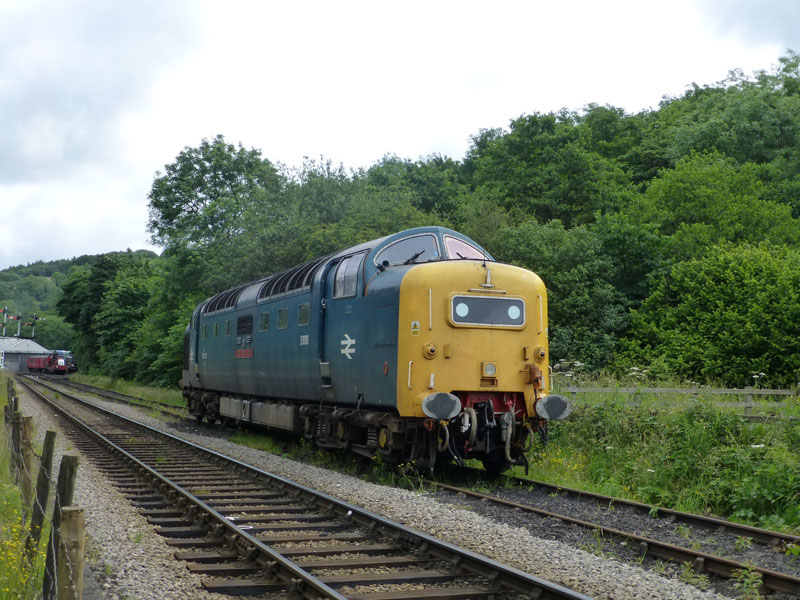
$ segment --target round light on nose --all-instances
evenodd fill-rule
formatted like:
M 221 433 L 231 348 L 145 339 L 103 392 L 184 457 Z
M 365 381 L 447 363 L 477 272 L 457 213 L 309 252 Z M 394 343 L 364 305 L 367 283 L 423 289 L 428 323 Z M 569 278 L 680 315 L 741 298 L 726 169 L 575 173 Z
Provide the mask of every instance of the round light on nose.
M 511 320 L 516 320 L 520 318 L 521 312 L 519 306 L 515 305 L 510 305 L 507 311 L 508 315 Z
M 469 308 L 467 304 L 462 302 L 456 305 L 455 309 L 457 316 L 463 318 L 467 316 L 469 312 Z
M 493 377 L 497 374 L 496 364 L 489 362 L 483 364 L 483 370 L 484 376 L 489 377 Z

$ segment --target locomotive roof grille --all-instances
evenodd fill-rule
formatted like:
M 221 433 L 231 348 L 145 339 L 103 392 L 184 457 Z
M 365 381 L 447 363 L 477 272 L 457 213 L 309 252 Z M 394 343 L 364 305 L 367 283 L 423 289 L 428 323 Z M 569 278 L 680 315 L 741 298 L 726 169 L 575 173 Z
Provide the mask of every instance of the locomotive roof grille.
M 205 314 L 222 310 L 235 306 L 240 295 L 246 286 L 242 286 L 224 291 L 216 295 L 203 306 L 202 311 Z
M 262 300 L 269 297 L 296 290 L 310 288 L 314 275 L 321 264 L 328 259 L 328 255 L 308 262 L 283 272 L 274 275 L 263 284 L 258 294 L 258 300 Z

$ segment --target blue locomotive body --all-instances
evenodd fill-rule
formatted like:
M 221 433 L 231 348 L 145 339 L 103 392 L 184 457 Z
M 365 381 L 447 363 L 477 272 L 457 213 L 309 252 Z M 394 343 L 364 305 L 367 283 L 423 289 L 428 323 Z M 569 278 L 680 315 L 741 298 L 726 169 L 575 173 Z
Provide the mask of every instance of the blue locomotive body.
M 529 434 L 544 427 L 544 419 L 565 417 L 569 407 L 561 397 L 548 396 L 546 298 L 543 283 L 531 272 L 494 262 L 484 249 L 460 234 L 437 226 L 409 230 L 356 246 L 218 294 L 197 306 L 186 332 L 182 386 L 190 411 L 198 418 L 248 422 L 300 432 L 322 446 L 349 447 L 366 454 L 379 453 L 396 460 L 413 460 L 430 467 L 442 453 L 449 458 L 479 457 L 495 471 L 513 462 L 524 463 L 523 444 Z M 526 305 L 535 323 L 520 313 Z M 467 304 L 473 312 L 462 319 Z

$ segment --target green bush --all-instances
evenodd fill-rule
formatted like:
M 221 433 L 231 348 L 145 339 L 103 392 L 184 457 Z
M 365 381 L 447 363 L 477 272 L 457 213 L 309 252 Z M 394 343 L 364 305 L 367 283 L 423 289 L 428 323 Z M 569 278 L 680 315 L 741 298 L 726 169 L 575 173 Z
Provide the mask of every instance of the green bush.
M 632 316 L 631 338 L 617 363 L 621 366 L 656 364 L 663 370 L 686 377 L 738 386 L 753 385 L 755 375 L 762 387 L 797 386 L 800 369 L 800 251 L 794 249 L 765 246 L 715 247 L 703 258 L 678 263 L 657 282 L 652 293 Z
M 552 444 L 547 448 L 534 450 L 532 458 L 532 476 L 539 477 L 542 466 L 551 478 L 562 484 L 566 475 L 570 484 L 591 487 L 605 492 L 634 498 L 645 503 L 703 513 L 710 513 L 753 524 L 776 528 L 800 528 L 800 464 L 796 459 L 800 446 L 800 428 L 795 424 L 752 424 L 731 413 L 725 413 L 702 401 L 687 409 L 636 407 L 620 399 L 594 405 L 578 404 L 570 419 L 553 428 Z

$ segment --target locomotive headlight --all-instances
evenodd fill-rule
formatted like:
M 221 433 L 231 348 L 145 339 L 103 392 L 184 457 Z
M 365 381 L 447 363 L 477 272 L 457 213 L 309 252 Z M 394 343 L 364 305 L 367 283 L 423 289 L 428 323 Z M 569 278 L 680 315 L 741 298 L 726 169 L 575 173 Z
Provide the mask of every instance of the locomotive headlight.
M 482 376 L 491 378 L 496 376 L 497 370 L 495 363 L 491 362 L 482 362 Z

